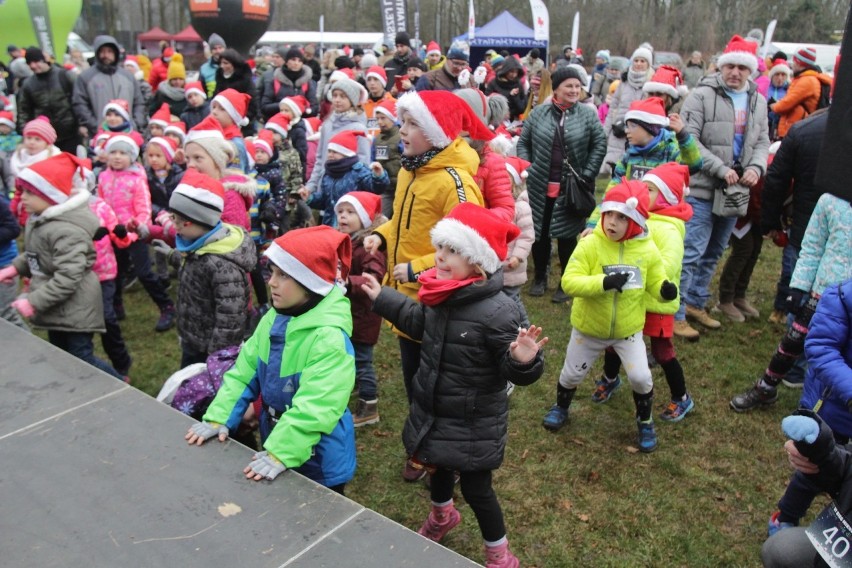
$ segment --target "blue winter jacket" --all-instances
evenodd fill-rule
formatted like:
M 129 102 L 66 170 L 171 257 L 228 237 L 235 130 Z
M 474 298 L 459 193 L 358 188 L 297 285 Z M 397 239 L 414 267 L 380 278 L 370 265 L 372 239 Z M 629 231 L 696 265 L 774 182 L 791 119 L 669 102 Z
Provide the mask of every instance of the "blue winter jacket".
M 355 162 L 352 168 L 339 177 L 335 177 L 333 173 L 327 170 L 321 181 L 319 190 L 309 196 L 308 203 L 311 207 L 322 211 L 322 224 L 337 228 L 337 220 L 335 212 L 335 205 L 342 196 L 354 191 L 363 191 L 378 194 L 385 193 L 389 184 L 389 178 L 387 172 L 383 171 L 381 177 L 375 177 L 367 166 L 360 162 Z

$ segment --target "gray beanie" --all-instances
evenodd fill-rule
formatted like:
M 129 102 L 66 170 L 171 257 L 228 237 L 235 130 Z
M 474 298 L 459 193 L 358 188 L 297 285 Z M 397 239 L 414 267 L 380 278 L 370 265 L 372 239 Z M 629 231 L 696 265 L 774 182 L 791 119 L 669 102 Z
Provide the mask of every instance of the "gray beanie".
M 332 94 L 334 90 L 343 91 L 351 102 L 353 107 L 359 107 L 366 103 L 368 96 L 367 90 L 361 84 L 354 80 L 346 78 L 342 78 L 334 82 L 328 92 L 328 100 L 332 100 Z
M 503 95 L 497 94 L 486 96 L 478 89 L 466 88 L 454 91 L 454 94 L 464 100 L 474 113 L 486 126 L 495 127 L 500 124 L 509 111 L 508 101 Z
M 219 46 L 226 47 L 226 44 L 223 38 L 219 35 L 213 32 L 208 39 L 208 44 L 210 47 Z
M 232 143 L 216 136 L 203 136 L 204 132 L 196 132 L 194 136 L 188 136 L 186 144 L 195 143 L 202 147 L 215 163 L 221 175 L 223 175 L 229 164 L 236 157 L 236 149 Z

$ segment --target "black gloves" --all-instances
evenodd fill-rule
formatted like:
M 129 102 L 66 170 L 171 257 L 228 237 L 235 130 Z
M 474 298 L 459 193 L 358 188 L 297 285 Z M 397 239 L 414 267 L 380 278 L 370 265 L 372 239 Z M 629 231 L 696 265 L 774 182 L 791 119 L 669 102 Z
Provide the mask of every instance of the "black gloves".
M 806 296 L 806 292 L 792 287 L 788 296 L 786 299 L 787 312 L 797 316 L 801 307 L 803 298 Z
M 660 289 L 660 295 L 664 300 L 669 301 L 673 300 L 677 298 L 678 291 L 677 286 L 673 283 L 668 281 L 664 281 Z
M 278 222 L 278 215 L 274 203 L 270 202 L 262 207 L 258 217 L 261 222 L 267 224 L 272 224 Z
M 96 231 L 94 234 L 93 239 L 94 241 L 98 241 L 109 235 L 109 231 L 106 227 L 100 226 Z
M 630 274 L 624 272 L 615 274 L 611 274 L 603 278 L 603 287 L 604 291 L 615 290 L 618 292 L 622 292 L 622 288 L 630 278 Z
M 126 238 L 128 233 L 125 225 L 121 224 L 117 224 L 113 230 L 113 234 L 118 238 L 122 239 Z

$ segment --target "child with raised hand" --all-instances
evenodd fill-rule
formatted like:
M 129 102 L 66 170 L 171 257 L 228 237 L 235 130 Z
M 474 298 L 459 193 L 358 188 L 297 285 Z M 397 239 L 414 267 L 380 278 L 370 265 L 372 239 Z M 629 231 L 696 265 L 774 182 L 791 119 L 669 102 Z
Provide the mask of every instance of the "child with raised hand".
M 381 252 L 369 253 L 364 249 L 363 240 L 374 228 L 387 220 L 381 212 L 381 196 L 366 192 L 354 191 L 341 197 L 334 208 L 338 219 L 338 230 L 352 238 L 352 262 L 346 287 L 351 307 L 353 323 L 352 341 L 355 353 L 356 369 L 356 387 L 358 391 L 358 400 L 353 423 L 357 427 L 379 422 L 377 378 L 373 363 L 373 349 L 379 338 L 382 318 L 371 310 L 371 301 L 360 286 L 365 282 L 365 274 L 379 280 L 383 279 L 386 272 L 386 255 Z
M 121 380 L 121 375 L 94 354 L 93 333 L 104 331 L 101 291 L 97 276 L 92 270 L 96 257 L 93 241 L 99 222 L 88 206 L 90 193 L 85 183 L 81 160 L 68 153 L 61 153 L 26 168 L 19 175 L 15 186 L 22 191 L 21 201 L 29 216 L 24 237 L 24 252 L 16 257 L 10 266 L 0 269 L 0 283 L 8 283 L 18 276 L 31 278 L 29 290 L 12 302 L 12 306 L 36 328 L 47 330 L 48 340 L 55 346 Z
M 26 124 L 23 130 L 23 142 L 11 155 L 9 159 L 9 170 L 6 181 L 10 188 L 15 187 L 15 191 L 10 205 L 11 209 L 21 226 L 25 226 L 27 219 L 27 214 L 21 201 L 22 192 L 15 186 L 15 180 L 25 168 L 61 153 L 60 149 L 53 144 L 57 138 L 56 132 L 46 116 L 40 116 Z
M 396 100 L 388 99 L 380 102 L 375 108 L 375 117 L 379 130 L 372 143 L 371 159 L 382 165 L 389 177 L 389 184 L 387 189 L 382 195 L 382 212 L 389 220 L 393 213 L 393 204 L 398 174 L 401 167 L 402 144 L 397 123 L 396 108 Z
M 660 253 L 668 282 L 679 282 L 684 251 L 685 224 L 692 216 L 692 207 L 683 199 L 688 194 L 689 172 L 686 166 L 671 162 L 652 169 L 642 179 L 649 189 L 650 212 L 647 224 L 651 236 Z M 645 326 L 642 333 L 650 338 L 651 354 L 663 370 L 672 398 L 660 417 L 663 421 L 676 422 L 681 420 L 694 408 L 694 401 L 687 391 L 683 369 L 677 358 L 673 341 L 674 317 L 679 305 L 679 299 L 664 301 L 657 300 L 652 293 L 647 293 L 645 299 Z M 591 400 L 596 403 L 606 403 L 621 385 L 619 374 L 621 361 L 614 349 L 609 348 L 605 350 L 603 375 L 597 383 Z
M 250 95 L 228 88 L 216 95 L 212 100 L 210 106 L 210 115 L 220 123 L 225 139 L 235 147 L 235 154 L 228 166 L 239 169 L 244 173 L 249 172 L 249 162 L 241 127 L 248 125 L 249 121 L 246 116 L 251 99 Z
M 363 289 L 374 302 L 373 309 L 413 339 L 424 341 L 419 369 L 413 379 L 410 409 L 403 433 L 404 448 L 413 459 L 432 472 L 430 492 L 433 507 L 418 533 L 438 543 L 462 518 L 453 504 L 454 470 L 460 473 L 461 491 L 476 516 L 485 545 L 486 567 L 518 567 L 518 559 L 509 551 L 502 511 L 492 486 L 492 472 L 502 464 L 508 428 L 507 380 L 520 385 L 532 384 L 542 375 L 544 367 L 542 349 L 548 338 L 540 339 L 541 327 L 521 328 L 517 305 L 502 292 L 503 282 L 501 266 L 507 252 L 507 243 L 517 237 L 519 229 L 478 204 L 461 203 L 431 229 L 431 238 L 435 251 L 435 266 L 420 275 L 419 303 L 367 276 Z
M 387 173 L 378 162 L 373 162 L 369 168 L 359 160 L 357 153 L 358 139 L 367 135 L 363 132 L 348 130 L 339 133 L 332 137 L 326 150 L 325 174 L 321 180 L 319 189 L 308 196 L 307 203 L 311 208 L 322 210 L 321 223 L 336 228 L 337 220 L 334 207 L 340 197 L 352 191 L 361 191 L 370 192 L 380 195 L 386 190 L 389 181 Z
M 652 453 L 658 445 L 652 416 L 653 384 L 642 334 L 645 317 L 645 295 L 649 292 L 655 299 L 669 301 L 677 298 L 677 286 L 667 279 L 660 253 L 648 234 L 647 225 L 650 192 L 642 182 L 624 180 L 606 194 L 601 206 L 602 218 L 592 234 L 580 240 L 567 265 L 561 280 L 561 287 L 565 293 L 575 298 L 571 315 L 572 330 L 563 367 L 558 380 L 556 402 L 543 418 L 543 426 L 552 432 L 561 429 L 568 420 L 569 409 L 579 385 L 603 350 L 612 346 L 625 364 L 635 403 L 639 451 Z
M 198 124 L 210 114 L 210 104 L 207 100 L 207 92 L 199 81 L 187 83 L 185 87 L 185 94 L 187 105 L 185 109 L 180 115 L 180 121 L 184 123 L 186 131 L 190 130 Z
M 519 236 L 510 242 L 506 259 L 503 264 L 504 280 L 504 286 L 503 291 L 517 303 L 521 315 L 521 325 L 525 327 L 529 326 L 528 316 L 520 295 L 521 288 L 527 282 L 527 261 L 533 244 L 535 240 L 534 225 L 525 182 L 527 176 L 526 171 L 530 163 L 518 157 L 507 157 L 504 162 L 512 183 L 512 192 L 515 199 L 515 213 L 513 221 L 520 231 Z
M 289 231 L 274 241 L 266 252 L 272 274 L 269 282 L 273 307 L 263 318 L 252 336 L 243 346 L 236 363 L 225 375 L 220 389 L 200 423 L 194 425 L 186 435 L 187 443 L 200 445 L 214 436 L 225 442 L 230 431 L 235 430 L 249 404 L 260 396 L 263 401 L 260 423 L 261 442 L 264 448 L 244 470 L 247 480 L 274 479 L 286 469 L 292 469 L 313 480 L 342 494 L 346 483 L 354 476 L 356 464 L 354 426 L 347 405 L 355 380 L 355 363 L 351 341 L 352 322 L 349 304 L 337 283 L 338 278 L 348 278 L 351 254 L 350 237 L 325 226 Z

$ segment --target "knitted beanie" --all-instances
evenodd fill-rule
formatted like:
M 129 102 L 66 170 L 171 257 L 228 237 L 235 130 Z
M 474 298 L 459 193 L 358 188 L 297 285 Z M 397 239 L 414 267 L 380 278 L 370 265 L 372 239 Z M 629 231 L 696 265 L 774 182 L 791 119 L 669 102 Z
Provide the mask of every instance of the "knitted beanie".
M 184 174 L 180 182 L 172 193 L 169 202 L 169 210 L 192 222 L 209 227 L 214 227 L 219 223 L 224 207 L 224 188 L 220 182 L 189 167 Z
M 46 116 L 41 115 L 25 124 L 22 135 L 25 137 L 30 136 L 38 137 L 50 145 L 54 144 L 57 139 L 57 133 Z
M 332 101 L 332 94 L 335 90 L 343 92 L 351 102 L 353 107 L 359 107 L 366 103 L 368 99 L 368 92 L 362 85 L 353 79 L 346 78 L 342 78 L 334 82 L 328 93 L 328 100 Z
M 176 79 L 186 79 L 186 69 L 183 60 L 183 56 L 179 53 L 175 53 L 172 57 L 167 70 L 167 80 Z
M 224 174 L 230 162 L 234 159 L 235 153 L 234 146 L 226 140 L 220 123 L 211 115 L 203 120 L 189 131 L 186 138 L 185 146 L 194 143 L 202 147 L 215 163 L 220 174 Z

